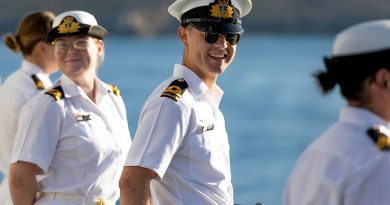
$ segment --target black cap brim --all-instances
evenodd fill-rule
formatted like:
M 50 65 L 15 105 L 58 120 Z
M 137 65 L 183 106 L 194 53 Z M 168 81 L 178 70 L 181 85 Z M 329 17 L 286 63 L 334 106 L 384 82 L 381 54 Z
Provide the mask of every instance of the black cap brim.
M 242 24 L 228 23 L 214 23 L 212 22 L 208 23 L 204 22 L 200 23 L 194 23 L 189 23 L 197 29 L 204 32 L 222 34 L 241 34 L 245 31 L 244 30 L 241 25 Z

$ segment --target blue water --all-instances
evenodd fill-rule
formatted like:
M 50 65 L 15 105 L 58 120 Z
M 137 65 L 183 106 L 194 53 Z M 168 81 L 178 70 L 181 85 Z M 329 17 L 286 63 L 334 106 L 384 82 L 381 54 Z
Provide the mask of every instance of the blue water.
M 221 109 L 224 113 L 231 147 L 231 157 L 232 173 L 236 203 L 250 205 L 261 202 L 267 205 L 282 205 L 282 195 L 285 182 L 299 155 L 307 145 L 337 119 L 339 109 L 345 104 L 336 91 L 324 97 L 320 92 L 315 81 L 311 76 L 314 72 L 323 67 L 322 60 L 323 55 L 330 55 L 333 36 L 329 35 L 321 36 L 314 35 L 310 36 L 293 35 L 273 36 L 269 35 L 253 36 L 242 36 L 239 44 L 236 59 L 224 74 L 220 76 L 218 82 L 225 92 L 221 105 Z M 127 107 L 130 132 L 135 133 L 139 112 L 144 102 L 152 90 L 164 79 L 170 76 L 172 72 L 173 64 L 181 62 L 182 46 L 176 37 L 171 37 L 144 39 L 125 37 L 111 37 L 106 40 L 106 61 L 99 71 L 99 75 L 104 81 L 115 84 L 120 88 Z M 0 45 L 0 75 L 3 79 L 19 66 L 21 57 Z

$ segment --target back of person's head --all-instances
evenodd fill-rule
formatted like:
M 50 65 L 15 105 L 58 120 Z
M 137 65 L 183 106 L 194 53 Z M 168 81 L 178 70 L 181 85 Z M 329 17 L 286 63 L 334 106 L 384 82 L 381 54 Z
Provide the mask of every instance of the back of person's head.
M 382 68 L 390 69 L 390 20 L 375 20 L 357 24 L 347 28 L 337 35 L 333 45 L 332 56 L 323 58 L 326 66 L 326 71 L 316 74 L 324 93 L 326 93 L 334 88 L 337 83 L 340 87 L 341 93 L 347 100 L 356 100 L 360 101 L 364 98 L 363 91 L 363 84 L 368 78 L 373 77 L 378 70 Z
M 55 16 L 52 12 L 48 11 L 41 11 L 39 12 L 31 13 L 22 20 L 17 27 L 16 34 L 8 34 L 3 37 L 3 41 L 8 48 L 15 52 L 22 52 L 23 56 L 27 56 L 31 54 L 35 45 L 41 41 L 46 41 L 47 37 L 47 34 L 50 30 Z

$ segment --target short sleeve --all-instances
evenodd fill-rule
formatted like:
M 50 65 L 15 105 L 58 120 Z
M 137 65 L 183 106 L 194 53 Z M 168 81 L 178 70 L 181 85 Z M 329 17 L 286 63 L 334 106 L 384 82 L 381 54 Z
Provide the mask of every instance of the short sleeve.
M 45 172 L 47 172 L 49 168 L 59 140 L 63 121 L 63 115 L 60 106 L 62 102 L 55 101 L 49 95 L 39 94 L 30 101 L 23 107 L 19 121 L 11 159 L 11 163 L 19 161 L 24 161 L 33 163 L 40 167 Z
M 173 156 L 179 147 L 187 131 L 188 121 L 188 115 L 182 105 L 168 98 L 163 98 L 155 104 L 151 106 L 147 106 L 143 109 L 135 136 L 127 158 L 125 166 L 139 166 L 147 168 L 156 172 L 160 178 L 162 178 L 170 163 Z

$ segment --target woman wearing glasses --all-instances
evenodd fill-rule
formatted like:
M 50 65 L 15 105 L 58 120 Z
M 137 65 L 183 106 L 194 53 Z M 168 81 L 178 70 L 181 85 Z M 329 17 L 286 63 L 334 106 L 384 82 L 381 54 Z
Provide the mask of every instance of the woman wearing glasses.
M 236 45 L 242 32 L 240 17 L 248 14 L 251 8 L 251 0 L 234 1 L 211 0 L 178 0 L 168 8 L 169 13 L 180 20 L 182 24 L 177 31 L 184 48 L 183 63 L 175 65 L 172 76 L 159 85 L 151 95 L 142 109 L 138 127 L 133 144 L 129 152 L 124 171 L 120 182 L 121 192 L 121 205 L 162 204 L 183 204 L 187 205 L 210 204 L 233 204 L 233 193 L 231 178 L 228 141 L 223 114 L 219 109 L 219 105 L 223 92 L 216 83 L 218 76 L 223 73 L 233 60 L 236 52 Z
M 91 14 L 81 11 L 71 11 L 60 14 L 54 21 L 53 26 L 47 37 L 54 46 L 54 55 L 59 68 L 64 74 L 46 93 L 36 96 L 25 106 L 20 121 L 10 166 L 10 186 L 12 198 L 15 204 L 57 205 L 62 204 L 72 205 L 91 204 L 99 204 L 114 205 L 119 196 L 119 190 L 118 183 L 122 169 L 131 141 L 127 121 L 125 107 L 118 89 L 114 86 L 104 83 L 96 76 L 96 72 L 104 56 L 104 44 L 103 39 L 107 33 L 105 29 L 97 24 L 96 19 Z
M 28 100 L 53 84 L 48 76 L 57 71 L 57 67 L 55 63 L 52 45 L 47 42 L 46 36 L 50 29 L 55 16 L 52 12 L 46 11 L 41 11 L 27 15 L 20 23 L 15 34 L 8 34 L 3 37 L 4 44 L 11 50 L 16 53 L 22 52 L 23 58 L 21 67 L 8 77 L 0 88 L 0 143 L 2 147 L 0 150 L 0 171 L 6 176 L 1 184 L 0 189 L 0 198 L 1 204 L 5 205 L 12 204 L 8 186 L 8 182 L 7 178 L 12 151 L 14 141 L 19 117 L 21 109 Z

